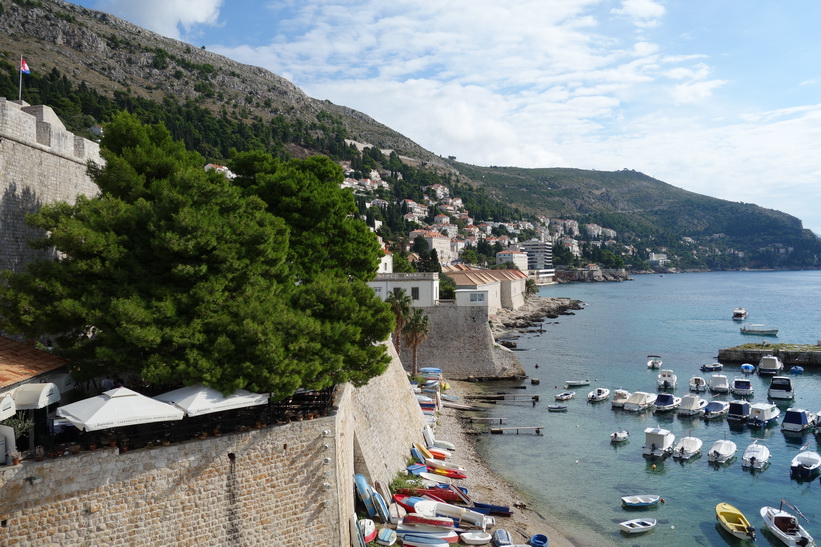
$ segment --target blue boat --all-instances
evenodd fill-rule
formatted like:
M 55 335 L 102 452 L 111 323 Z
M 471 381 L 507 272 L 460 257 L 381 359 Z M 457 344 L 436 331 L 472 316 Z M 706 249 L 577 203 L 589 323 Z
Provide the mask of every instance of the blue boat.
M 549 540 L 546 534 L 534 534 L 530 539 L 530 545 L 534 547 L 545 547 L 549 544 Z
M 495 547 L 499 547 L 512 545 L 512 537 L 510 533 L 504 529 L 500 528 L 495 530 L 492 535 L 492 542 Z
M 371 496 L 371 492 L 372 490 L 363 474 L 355 474 L 355 483 L 357 494 L 364 505 L 369 516 L 372 518 L 376 516 L 376 509 Z
M 755 370 L 755 366 L 751 364 L 747 363 L 741 365 L 741 371 L 745 373 L 753 373 Z

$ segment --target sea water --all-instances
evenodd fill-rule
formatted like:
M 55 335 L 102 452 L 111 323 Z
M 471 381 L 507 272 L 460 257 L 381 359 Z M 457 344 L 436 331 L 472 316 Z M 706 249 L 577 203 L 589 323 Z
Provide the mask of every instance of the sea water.
M 739 333 L 741 324 L 762 324 L 779 329 L 777 338 L 767 337 L 768 342 L 815 344 L 821 336 L 821 272 L 739 272 L 638 275 L 628 282 L 547 286 L 540 290 L 540 296 L 573 298 L 584 302 L 583 309 L 544 323 L 544 332 L 522 335 L 516 352 L 527 374 L 541 382 L 514 393 L 540 395 L 537 405 L 509 403 L 492 405 L 488 415 L 505 419 L 509 426 L 544 426 L 544 436 L 529 434 L 480 435 L 479 450 L 498 474 L 518 487 L 537 509 L 578 545 L 675 546 L 745 544 L 717 528 L 714 509 L 718 502 L 727 502 L 739 508 L 757 529 L 757 545 L 780 545 L 769 532 L 762 532 L 761 506 L 778 506 L 782 497 L 798 507 L 809 520 L 801 523 L 821 540 L 821 483 L 818 479 L 802 482 L 790 478 L 790 460 L 807 442 L 812 450 L 820 449 L 812 432 L 784 434 L 779 423 L 762 431 L 729 425 L 725 419 L 680 418 L 676 413 L 630 412 L 612 409 L 610 402 L 587 403 L 586 394 L 596 387 L 657 392 L 657 370 L 647 369 L 647 354 L 661 355 L 664 369 L 672 369 L 678 376 L 677 396 L 687 395 L 690 376 L 710 377 L 698 367 L 717 360 L 718 349 L 765 339 Z M 703 440 L 702 455 L 686 462 L 643 458 L 644 429 L 657 426 L 671 430 L 678 440 L 690 434 Z M 796 400 L 777 403 L 782 413 L 790 406 L 821 412 L 821 370 L 809 369 L 794 378 Z M 742 451 L 755 439 L 767 445 L 773 455 L 769 467 L 755 474 L 741 468 Z M 590 386 L 578 387 L 566 413 L 547 413 L 547 407 L 568 380 L 590 379 Z M 715 441 L 726 438 L 736 443 L 739 452 L 731 463 L 717 467 L 707 462 L 707 452 Z M 657 518 L 658 528 L 645 535 L 626 536 L 619 531 L 618 522 L 642 516 Z M 622 509 L 621 495 L 660 494 L 666 503 L 644 511 Z M 750 375 L 756 391 L 750 402 L 766 402 L 769 378 Z M 631 439 L 615 446 L 608 435 L 619 429 L 628 429 Z M 750 315 L 743 323 L 730 319 L 735 307 L 745 307 Z M 737 363 L 723 369 L 729 381 L 743 375 Z M 738 397 L 707 393 L 702 398 L 730 401 Z M 506 391 L 513 383 L 488 386 L 491 390 Z

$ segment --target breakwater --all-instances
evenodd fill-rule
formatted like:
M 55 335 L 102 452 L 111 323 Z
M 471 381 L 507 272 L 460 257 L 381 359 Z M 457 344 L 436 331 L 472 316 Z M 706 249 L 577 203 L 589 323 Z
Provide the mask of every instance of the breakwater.
M 821 346 L 805 344 L 779 344 L 763 343 L 761 344 L 747 344 L 730 348 L 720 349 L 718 353 L 718 360 L 723 363 L 749 363 L 756 364 L 765 355 L 774 355 L 780 358 L 786 367 L 796 365 L 814 367 L 821 367 Z

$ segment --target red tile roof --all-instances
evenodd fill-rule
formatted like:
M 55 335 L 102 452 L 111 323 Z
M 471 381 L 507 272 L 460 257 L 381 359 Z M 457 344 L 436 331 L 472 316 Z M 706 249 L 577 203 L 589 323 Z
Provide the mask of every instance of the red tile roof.
M 67 365 L 68 360 L 0 335 L 0 389 L 20 383 Z

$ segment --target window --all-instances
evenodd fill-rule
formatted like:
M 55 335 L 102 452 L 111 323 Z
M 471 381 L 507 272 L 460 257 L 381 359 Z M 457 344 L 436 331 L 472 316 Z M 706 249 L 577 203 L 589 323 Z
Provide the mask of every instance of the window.
M 412 287 L 411 290 L 411 295 L 413 300 L 419 300 L 420 297 L 419 292 L 419 288 L 417 287 Z
M 377 296 L 381 298 L 382 296 L 382 288 L 380 287 L 374 287 L 375 292 Z
M 473 302 L 484 302 L 484 293 L 471 293 L 470 296 L 470 301 Z

